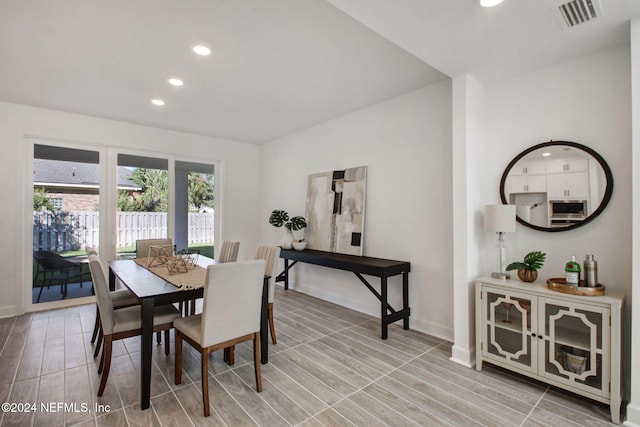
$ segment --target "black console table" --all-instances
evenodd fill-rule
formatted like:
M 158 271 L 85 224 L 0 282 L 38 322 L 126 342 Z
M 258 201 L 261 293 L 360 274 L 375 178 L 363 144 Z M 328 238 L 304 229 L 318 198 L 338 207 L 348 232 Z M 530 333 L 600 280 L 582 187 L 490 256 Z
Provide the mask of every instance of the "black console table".
M 408 331 L 410 312 L 408 290 L 408 275 L 410 271 L 410 262 L 359 256 L 340 254 L 309 249 L 301 251 L 282 249 L 280 255 L 284 260 L 284 271 L 277 276 L 276 282 L 284 282 L 284 288 L 288 291 L 288 280 L 289 270 L 298 262 L 302 262 L 342 270 L 353 272 L 360 280 L 378 299 L 381 303 L 381 339 L 388 339 L 388 325 L 402 319 L 404 329 Z M 387 297 L 387 278 L 402 274 L 402 291 L 403 309 L 397 311 L 388 304 Z M 380 294 L 362 275 L 368 275 L 380 278 Z

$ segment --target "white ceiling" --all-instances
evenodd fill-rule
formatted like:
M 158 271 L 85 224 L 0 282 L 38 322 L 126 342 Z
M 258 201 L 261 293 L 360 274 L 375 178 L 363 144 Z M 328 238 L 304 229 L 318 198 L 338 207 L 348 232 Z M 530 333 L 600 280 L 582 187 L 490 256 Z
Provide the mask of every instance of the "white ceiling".
M 0 7 L 0 100 L 249 142 L 264 142 L 467 71 L 488 83 L 551 63 L 591 53 L 619 43 L 628 43 L 628 19 L 640 16 L 640 0 L 601 0 L 605 17 L 569 30 L 562 30 L 552 7 L 557 0 L 509 0 L 494 9 L 481 9 L 474 0 L 137 0 L 2 0 Z M 213 53 L 208 57 L 197 57 L 189 48 L 198 42 L 209 45 Z M 182 88 L 169 87 L 165 79 L 177 75 L 186 81 Z M 156 97 L 166 100 L 165 107 L 154 107 L 149 100 Z

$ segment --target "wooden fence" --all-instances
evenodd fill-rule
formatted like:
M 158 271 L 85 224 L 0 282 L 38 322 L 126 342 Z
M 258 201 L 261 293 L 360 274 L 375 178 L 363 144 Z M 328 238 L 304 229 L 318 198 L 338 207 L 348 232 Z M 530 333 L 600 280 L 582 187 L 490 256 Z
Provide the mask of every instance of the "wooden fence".
M 76 211 L 72 212 L 62 211 L 34 211 L 33 218 L 33 250 L 44 250 L 58 252 L 76 251 L 99 245 L 99 212 L 91 211 Z M 167 213 L 155 212 L 118 212 L 116 220 L 118 248 L 126 248 L 135 247 L 136 240 L 142 239 L 167 237 Z M 188 244 L 202 244 L 213 243 L 214 229 L 214 213 L 189 213 L 188 218 L 189 239 Z

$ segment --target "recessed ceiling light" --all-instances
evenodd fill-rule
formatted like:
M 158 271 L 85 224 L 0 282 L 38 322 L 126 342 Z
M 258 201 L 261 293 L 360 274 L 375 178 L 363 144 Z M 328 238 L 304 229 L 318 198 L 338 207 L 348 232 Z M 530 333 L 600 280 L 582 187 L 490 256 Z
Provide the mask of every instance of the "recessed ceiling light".
M 549 152 L 545 152 L 541 154 L 543 155 L 541 156 L 547 157 L 551 155 L 551 153 Z
M 152 98 L 151 103 L 157 106 L 161 106 L 165 105 L 165 102 L 163 100 L 159 99 L 153 99 Z
M 480 0 L 480 5 L 483 7 L 493 7 L 503 2 L 503 0 Z
M 197 45 L 192 48 L 195 53 L 199 55 L 205 56 L 210 54 L 211 52 L 211 50 L 207 47 L 203 45 Z
M 173 77 L 174 78 L 169 78 L 168 81 L 171 85 L 176 86 L 181 86 L 185 83 L 181 79 Z

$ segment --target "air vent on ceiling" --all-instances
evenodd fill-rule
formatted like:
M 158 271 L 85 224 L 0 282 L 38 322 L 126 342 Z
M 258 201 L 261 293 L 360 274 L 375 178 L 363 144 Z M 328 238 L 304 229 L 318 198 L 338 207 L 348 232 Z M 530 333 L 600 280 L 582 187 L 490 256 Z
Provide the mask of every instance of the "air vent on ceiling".
M 569 28 L 592 21 L 602 16 L 602 11 L 598 0 L 571 0 L 573 1 L 564 2 L 558 6 L 558 10 L 561 16 L 561 22 L 564 28 Z

